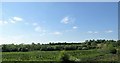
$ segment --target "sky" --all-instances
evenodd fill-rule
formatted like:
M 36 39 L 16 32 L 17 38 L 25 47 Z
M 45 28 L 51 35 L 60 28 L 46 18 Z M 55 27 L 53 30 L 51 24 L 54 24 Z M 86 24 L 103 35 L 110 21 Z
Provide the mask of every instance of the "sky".
M 18 44 L 23 43 L 28 44 L 33 42 L 36 43 L 40 43 L 59 42 L 66 42 L 64 41 L 71 42 L 79 42 L 91 39 L 112 39 L 117 40 L 118 38 L 118 15 L 118 3 L 116 2 L 6 2 L 2 3 L 2 10 L 0 10 L 1 14 L 2 14 L 0 20 L 0 44 L 9 44 L 13 43 Z
M 0 0 L 3 2 L 116 2 L 120 1 L 120 0 Z

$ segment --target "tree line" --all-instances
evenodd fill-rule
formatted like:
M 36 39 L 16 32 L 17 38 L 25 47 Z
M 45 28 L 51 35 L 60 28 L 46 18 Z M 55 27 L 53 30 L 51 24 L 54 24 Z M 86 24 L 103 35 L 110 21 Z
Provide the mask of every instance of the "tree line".
M 112 45 L 113 48 L 118 47 L 120 46 L 120 40 L 114 41 L 116 40 L 96 40 L 92 39 L 94 40 L 87 40 L 83 42 L 75 43 L 68 43 L 66 42 L 62 43 L 58 42 L 58 43 L 51 42 L 48 44 L 39 44 L 41 43 L 34 44 L 36 43 L 28 44 L 2 44 L 2 52 L 20 52 L 35 51 L 54 51 L 69 50 L 82 50 L 97 49 L 101 49 L 105 47 L 111 47 Z

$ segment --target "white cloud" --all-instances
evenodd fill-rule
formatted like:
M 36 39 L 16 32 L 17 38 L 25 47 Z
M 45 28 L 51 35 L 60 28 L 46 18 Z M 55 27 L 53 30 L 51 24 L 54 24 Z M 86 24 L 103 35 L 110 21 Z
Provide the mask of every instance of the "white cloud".
M 36 26 L 38 25 L 38 23 L 34 23 L 31 25 Z
M 73 26 L 72 29 L 66 30 L 63 31 L 65 32 L 72 32 L 79 27 L 75 26 Z
M 88 31 L 87 33 L 94 33 L 92 31 Z
M 66 24 L 71 23 L 75 20 L 72 18 L 67 16 L 65 17 L 61 20 L 61 23 Z
M 97 34 L 99 32 L 95 31 L 89 31 L 86 33 L 93 34 Z
M 10 22 L 15 24 L 15 23 L 19 21 L 23 21 L 23 19 L 19 17 L 13 17 L 9 19 Z
M 16 23 L 17 22 L 11 19 L 8 20 L 12 23 Z
M 88 31 L 87 33 L 92 34 L 96 34 L 100 32 L 96 31 Z M 114 31 L 110 30 L 106 30 L 108 31 L 105 31 L 105 33 L 112 33 Z
M 5 24 L 8 24 L 8 22 L 6 21 L 2 22 Z
M 46 34 L 46 30 L 42 29 L 42 27 L 38 26 L 36 27 L 35 27 L 34 31 L 35 29 L 35 31 L 40 33 L 39 36 L 44 36 Z
M 57 31 L 55 32 L 54 32 L 51 34 L 57 35 L 61 35 L 62 33 Z
M 18 21 L 22 21 L 23 19 L 19 17 L 11 17 L 11 18 L 4 20 L 0 20 L 0 25 L 6 25 L 4 24 L 14 23 L 14 24 L 18 22 Z
M 61 23 L 68 24 L 69 22 L 69 17 L 64 17 L 61 21 Z
M 1 19 L 0 21 L 0 25 L 3 25 L 3 21 Z
M 5 21 L 0 20 L 0 25 L 9 24 L 7 23 L 9 22 Z
M 75 29 L 79 28 L 76 26 L 71 27 L 74 29 Z
M 98 33 L 96 30 L 94 33 Z
M 13 20 L 18 21 L 22 21 L 23 19 L 19 17 L 13 17 Z
M 36 33 L 37 32 L 41 32 L 42 30 L 40 26 L 39 26 L 35 28 Z
M 111 30 L 109 30 L 104 32 L 108 33 L 112 33 L 114 31 Z
M 17 23 L 14 21 L 9 21 L 12 23 Z

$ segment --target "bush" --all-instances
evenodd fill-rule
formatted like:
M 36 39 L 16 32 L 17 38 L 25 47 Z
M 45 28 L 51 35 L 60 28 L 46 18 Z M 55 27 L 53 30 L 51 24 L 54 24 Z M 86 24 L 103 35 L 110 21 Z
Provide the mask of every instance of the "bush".
M 78 50 L 82 50 L 82 47 L 78 47 Z
M 82 50 L 88 50 L 88 48 L 86 47 L 82 47 Z
M 116 54 L 117 52 L 117 51 L 114 47 L 113 49 L 108 50 L 111 52 L 109 53 Z
M 117 54 L 120 55 L 120 49 L 118 47 L 117 52 Z
M 70 62 L 69 58 L 70 59 L 69 55 L 64 52 L 66 51 L 61 51 L 60 55 L 60 59 L 62 63 L 69 63 Z

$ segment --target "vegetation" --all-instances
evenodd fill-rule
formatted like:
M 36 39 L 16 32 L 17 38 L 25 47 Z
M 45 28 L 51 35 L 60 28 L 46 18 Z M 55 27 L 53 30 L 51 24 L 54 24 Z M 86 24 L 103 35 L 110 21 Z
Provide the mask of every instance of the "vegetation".
M 54 43 L 50 42 L 49 44 L 39 44 L 41 43 L 35 44 L 36 43 L 28 44 L 21 44 L 17 45 L 13 44 L 3 44 L 2 47 L 3 45 L 2 49 L 3 53 L 2 57 L 3 62 L 8 63 L 5 61 L 49 61 L 46 63 L 52 63 L 50 62 L 55 63 L 53 62 L 58 63 L 72 63 L 87 62 L 87 63 L 90 62 L 94 63 L 97 62 L 97 63 L 103 61 L 104 61 L 106 62 L 104 63 L 108 63 L 106 61 L 113 63 L 111 62 L 117 63 L 115 62 L 120 62 L 120 40 L 116 41 L 112 40 L 86 40 L 85 42 L 79 43 L 65 43 L 67 42 L 62 43 L 58 42 L 60 43 Z
M 39 44 L 41 43 L 35 44 L 36 43 L 28 44 L 22 44 L 16 45 L 18 44 L 14 45 L 16 44 L 3 44 L 2 47 L 3 45 L 2 50 L 4 52 L 20 52 L 35 51 L 53 51 L 68 50 L 84 50 L 95 49 L 99 49 L 104 48 L 108 46 L 109 47 L 113 47 L 114 48 L 118 46 L 120 46 L 120 41 L 118 40 L 119 41 L 109 40 L 88 40 L 90 41 L 86 40 L 85 42 L 81 43 L 65 43 L 67 42 L 61 43 L 51 43 L 51 42 L 48 44 Z

